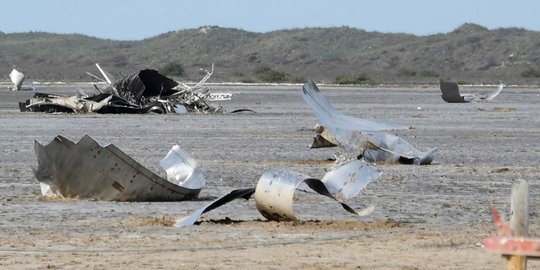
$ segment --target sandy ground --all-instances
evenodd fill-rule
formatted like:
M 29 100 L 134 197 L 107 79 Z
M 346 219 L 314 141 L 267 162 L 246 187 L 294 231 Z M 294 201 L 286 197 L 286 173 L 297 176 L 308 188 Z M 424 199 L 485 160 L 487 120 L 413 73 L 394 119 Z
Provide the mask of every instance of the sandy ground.
M 347 114 L 412 127 L 397 133 L 423 151 L 435 146 L 441 151 L 431 166 L 379 165 L 383 175 L 349 203 L 358 209 L 375 204 L 376 210 L 367 217 L 358 218 L 344 211 L 332 200 L 310 193 L 296 193 L 295 209 L 299 222 L 267 222 L 256 210 L 254 201 L 235 201 L 204 216 L 200 224 L 187 228 L 175 228 L 171 226 L 177 218 L 184 216 L 230 190 L 254 186 L 264 171 L 274 167 L 286 168 L 321 178 L 338 148 L 308 150 L 317 119 L 300 96 L 301 86 L 211 86 L 211 91 L 235 93 L 232 101 L 222 103 L 226 111 L 243 108 L 253 109 L 257 113 L 166 115 L 124 115 L 19 113 L 17 103 L 31 96 L 32 92 L 8 92 L 5 85 L 0 85 L 0 269 L 238 269 L 299 269 L 506 269 L 502 256 L 486 253 L 481 246 L 482 239 L 496 234 L 489 211 L 491 205 L 508 214 L 512 180 L 523 178 L 530 181 L 530 235 L 539 237 L 539 175 L 540 92 L 536 88 L 507 88 L 493 102 L 477 104 L 449 104 L 442 101 L 437 87 L 401 88 L 372 88 L 320 87 L 324 94 L 337 109 Z M 103 145 L 112 143 L 154 172 L 164 175 L 158 164 L 172 146 L 178 144 L 198 160 L 208 182 L 198 201 L 121 203 L 86 200 L 44 200 L 31 170 L 37 163 L 33 148 L 34 140 L 46 145 L 58 134 L 77 142 L 86 132 Z M 92 94 L 91 84 L 73 85 L 40 85 L 38 91 L 73 95 L 77 86 Z M 529 261 L 529 269 L 540 269 L 540 261 Z M 493 88 L 468 88 L 472 92 L 487 92 Z

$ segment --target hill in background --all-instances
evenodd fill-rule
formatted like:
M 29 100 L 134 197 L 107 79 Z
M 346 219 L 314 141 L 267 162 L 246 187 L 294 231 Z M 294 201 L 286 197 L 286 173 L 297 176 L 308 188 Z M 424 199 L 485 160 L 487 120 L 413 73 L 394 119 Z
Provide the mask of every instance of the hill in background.
M 514 28 L 489 29 L 473 24 L 465 24 L 450 33 L 421 36 L 407 34 L 370 32 L 349 27 L 329 28 L 306 28 L 257 33 L 234 29 L 211 26 L 165 33 L 152 38 L 136 41 L 120 41 L 101 39 L 75 34 L 56 34 L 37 32 L 7 34 L 0 32 L 0 75 L 8 81 L 7 75 L 15 65 L 32 80 L 43 81 L 90 81 L 87 71 L 98 73 L 94 66 L 96 62 L 113 74 L 128 74 L 144 68 L 158 69 L 163 73 L 180 80 L 195 81 L 201 77 L 200 68 L 210 68 L 211 63 L 215 63 L 215 73 L 210 82 L 300 82 L 309 78 L 322 82 L 373 84 L 378 83 L 392 84 L 427 83 L 438 83 L 439 78 L 456 80 L 465 83 L 490 83 L 537 84 L 540 77 L 540 32 Z

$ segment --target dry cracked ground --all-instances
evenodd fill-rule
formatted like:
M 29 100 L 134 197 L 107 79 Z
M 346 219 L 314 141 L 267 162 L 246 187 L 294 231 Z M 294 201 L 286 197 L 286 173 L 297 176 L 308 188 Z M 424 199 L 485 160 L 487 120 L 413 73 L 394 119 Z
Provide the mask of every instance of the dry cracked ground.
M 254 201 L 237 200 L 204 216 L 199 224 L 186 228 L 173 228 L 173 222 L 232 189 L 252 187 L 266 170 L 276 167 L 285 168 L 321 178 L 339 148 L 309 149 L 316 117 L 302 99 L 300 85 L 266 86 L 210 85 L 211 92 L 234 92 L 233 100 L 221 103 L 227 112 L 243 108 L 253 109 L 256 113 L 161 115 L 121 115 L 20 113 L 17 103 L 30 97 L 32 92 L 9 92 L 5 83 L 0 87 L 0 269 L 231 269 L 304 269 L 505 269 L 505 258 L 483 251 L 481 240 L 496 233 L 488 208 L 492 205 L 508 216 L 511 187 L 514 179 L 527 179 L 530 185 L 530 235 L 538 238 L 540 204 L 539 169 L 540 93 L 538 89 L 522 87 L 508 87 L 492 103 L 450 104 L 442 101 L 438 86 L 408 88 L 396 87 L 365 88 L 321 86 L 321 91 L 337 109 L 349 115 L 411 127 L 397 133 L 422 151 L 436 146 L 440 151 L 432 165 L 422 166 L 382 164 L 377 166 L 384 173 L 349 204 L 358 209 L 374 204 L 376 210 L 367 217 L 351 216 L 332 200 L 307 192 L 297 192 L 295 199 L 296 222 L 268 222 L 257 212 Z M 47 200 L 41 197 L 39 185 L 31 170 L 37 163 L 33 148 L 35 140 L 45 145 L 59 134 L 77 142 L 86 133 L 104 145 L 113 144 L 154 172 L 164 175 L 158 164 L 172 146 L 177 144 L 198 160 L 208 182 L 197 201 L 167 202 L 110 202 L 70 199 Z M 91 84 L 61 85 L 38 85 L 39 92 L 74 95 L 77 88 L 93 93 Z M 493 87 L 465 87 L 464 92 L 489 92 Z M 540 261 L 529 261 L 529 269 L 540 268 Z

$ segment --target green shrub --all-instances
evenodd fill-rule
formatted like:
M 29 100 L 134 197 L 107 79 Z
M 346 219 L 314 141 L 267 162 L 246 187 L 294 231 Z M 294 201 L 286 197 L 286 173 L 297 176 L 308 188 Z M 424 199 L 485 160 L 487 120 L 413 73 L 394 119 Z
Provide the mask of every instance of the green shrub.
M 301 76 L 297 76 L 292 78 L 289 80 L 293 83 L 303 83 L 307 80 L 303 77 Z
M 522 78 L 523 77 L 528 78 L 539 78 L 540 76 L 540 70 L 538 70 L 533 68 L 529 68 L 525 70 L 521 73 Z
M 429 69 L 423 69 L 419 71 L 418 75 L 422 77 L 439 77 L 439 75 L 435 72 Z
M 404 76 L 411 77 L 416 76 L 417 72 L 418 71 L 403 68 L 401 69 L 399 69 L 396 74 L 399 76 Z
M 255 83 L 255 81 L 253 79 L 249 78 L 244 78 L 240 80 L 242 83 Z
M 160 71 L 163 75 L 176 76 L 183 76 L 185 75 L 185 71 L 183 65 L 179 63 L 177 63 L 169 62 L 162 67 L 161 66 Z
M 365 73 L 361 73 L 353 77 L 344 74 L 340 75 L 339 75 L 334 79 L 334 83 L 343 85 L 344 84 L 363 84 L 374 85 L 379 83 L 369 77 L 370 76 Z
M 278 83 L 287 81 L 287 80 L 289 76 L 290 75 L 284 72 L 275 70 L 267 66 L 262 66 L 255 69 L 255 76 L 261 81 L 265 82 L 269 82 Z

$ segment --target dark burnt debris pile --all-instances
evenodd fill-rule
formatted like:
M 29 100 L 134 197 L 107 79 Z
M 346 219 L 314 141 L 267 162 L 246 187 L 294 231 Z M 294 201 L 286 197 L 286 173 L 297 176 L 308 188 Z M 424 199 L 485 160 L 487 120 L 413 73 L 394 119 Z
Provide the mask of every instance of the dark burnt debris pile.
M 44 93 L 35 93 L 32 98 L 18 104 L 21 112 L 52 112 L 86 113 L 92 112 L 99 113 L 125 113 L 134 114 L 157 113 L 161 114 L 170 113 L 203 112 L 208 113 L 223 112 L 222 108 L 214 102 L 224 97 L 212 95 L 203 85 L 211 76 L 213 72 L 213 64 L 211 71 L 205 70 L 206 74 L 202 80 L 193 87 L 176 81 L 161 74 L 157 70 L 144 69 L 118 80 L 113 80 L 111 75 L 104 71 L 100 66 L 96 64 L 105 79 L 88 73 L 93 77 L 106 83 L 106 87 L 101 89 L 96 86 L 97 94 L 90 96 L 79 89 L 76 96 L 66 96 Z

